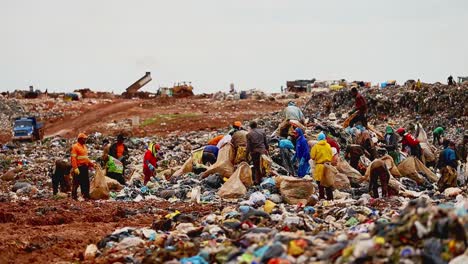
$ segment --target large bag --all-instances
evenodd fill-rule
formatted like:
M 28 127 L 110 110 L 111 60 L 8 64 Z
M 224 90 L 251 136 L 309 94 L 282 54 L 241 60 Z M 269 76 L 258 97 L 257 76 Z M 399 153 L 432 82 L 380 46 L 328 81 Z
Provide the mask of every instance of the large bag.
M 218 191 L 218 195 L 222 198 L 227 199 L 242 198 L 247 192 L 247 188 L 245 187 L 253 185 L 252 174 L 251 168 L 246 162 L 242 162 L 234 173 L 229 178 Z
M 103 199 L 109 199 L 109 189 L 106 181 L 106 177 L 103 170 L 102 169 L 99 165 L 96 165 L 96 173 L 94 178 L 91 183 L 90 188 L 90 195 L 91 199 L 96 199 L 94 200 Z
M 419 184 L 423 184 L 425 182 L 423 176 L 418 172 L 422 172 L 427 178 L 430 182 L 434 183 L 438 181 L 438 177 L 422 163 L 419 159 L 413 157 L 409 157 L 403 161 L 398 165 L 398 169 L 400 172 L 402 176 L 407 177 L 414 180 Z
M 271 169 L 273 161 L 272 160 L 268 155 L 264 154 L 262 154 L 261 157 L 261 171 L 262 171 L 264 175 L 269 175 L 271 173 Z
M 422 152 L 424 158 L 426 163 L 428 163 L 436 161 L 436 157 L 432 150 L 431 149 L 430 145 L 429 145 L 426 143 L 420 143 L 421 148 Z
M 351 185 L 350 181 L 346 175 L 338 172 L 335 176 L 334 188 L 338 189 L 339 190 L 349 190 L 351 189 Z
M 186 160 L 184 164 L 176 171 L 172 174 L 172 177 L 178 177 L 186 173 L 192 172 L 193 168 L 193 159 L 191 156 L 190 158 Z M 167 180 L 169 180 L 168 178 Z
M 201 176 L 204 178 L 210 175 L 215 173 L 219 173 L 222 177 L 230 177 L 232 174 L 233 176 L 234 168 L 233 162 L 234 158 L 234 153 L 232 144 L 228 143 L 223 146 L 219 151 L 219 152 L 216 163 L 210 166 Z
M 247 161 L 247 156 L 246 147 L 244 146 L 238 146 L 237 149 L 235 157 L 234 164 L 238 164 L 242 162 Z
M 320 186 L 321 185 L 325 187 L 330 187 L 334 186 L 335 182 L 336 175 L 338 172 L 338 170 L 333 166 L 329 163 L 325 163 L 323 164 L 325 168 L 324 171 L 324 173 L 320 182 Z
M 107 185 L 109 190 L 115 191 L 117 192 L 124 188 L 123 187 L 117 180 L 110 178 L 106 176 L 105 178 L 106 180 Z
M 357 116 L 358 113 L 356 112 L 351 115 L 343 122 L 342 127 L 345 128 L 349 127 L 349 125 L 352 119 Z
M 337 165 L 336 167 L 339 172 L 344 174 L 348 177 L 356 180 L 360 180 L 363 176 L 355 169 L 345 160 L 340 157 L 340 158 L 337 159 Z
M 284 200 L 288 203 L 294 205 L 301 203 L 305 205 L 308 201 L 311 196 L 314 192 L 313 180 L 303 179 L 293 177 L 289 177 L 283 176 L 284 177 L 278 177 L 274 180 L 280 182 L 280 192 Z M 279 180 L 278 178 L 283 178 Z

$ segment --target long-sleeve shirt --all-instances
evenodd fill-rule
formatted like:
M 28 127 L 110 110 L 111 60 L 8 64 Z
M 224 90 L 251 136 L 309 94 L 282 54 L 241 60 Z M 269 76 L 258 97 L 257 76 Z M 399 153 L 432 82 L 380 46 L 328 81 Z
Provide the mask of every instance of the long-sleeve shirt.
M 157 166 L 157 159 L 153 154 L 151 151 L 152 150 L 147 150 L 144 156 L 143 165 L 143 173 L 144 171 L 145 175 L 148 175 L 152 173 L 150 169 L 149 168 L 149 164 L 150 164 L 155 167 Z
M 79 143 L 76 143 L 72 146 L 71 151 L 71 163 L 74 170 L 80 166 L 87 165 L 89 166 L 91 163 L 91 161 L 88 156 L 88 151 L 86 146 Z
M 293 120 L 302 121 L 304 118 L 304 116 L 301 110 L 301 109 L 296 106 L 287 106 L 283 111 L 283 113 L 286 121 L 287 120 Z
M 252 129 L 247 135 L 247 147 L 246 149 L 247 153 L 265 153 L 268 148 L 268 145 L 266 135 L 264 131 L 260 129 L 256 128 L 257 129 Z
M 358 93 L 355 99 L 355 106 L 357 111 L 361 114 L 367 113 L 367 103 L 364 97 L 359 93 Z
M 310 158 L 310 149 L 308 143 L 303 134 L 301 129 L 297 128 L 299 129 L 296 129 L 296 134 L 297 132 L 299 136 L 296 142 L 296 156 L 299 161 L 303 158 L 308 162 Z

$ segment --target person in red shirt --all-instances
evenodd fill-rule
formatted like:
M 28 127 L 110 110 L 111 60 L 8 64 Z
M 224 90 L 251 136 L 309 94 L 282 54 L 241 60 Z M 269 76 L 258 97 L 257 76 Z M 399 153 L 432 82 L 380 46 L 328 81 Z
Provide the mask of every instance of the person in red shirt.
M 421 160 L 422 152 L 421 145 L 420 147 L 420 142 L 416 139 L 409 133 L 406 132 L 404 128 L 400 128 L 396 131 L 402 138 L 401 142 L 402 144 L 402 149 L 409 148 L 410 150 L 410 155 L 415 156 L 419 159 Z
M 364 97 L 359 93 L 358 94 L 357 88 L 353 87 L 351 90 L 351 94 L 355 99 L 355 109 L 353 110 L 349 113 L 350 115 L 355 113 L 356 112 L 358 113 L 357 114 L 350 122 L 349 126 L 352 127 L 358 122 L 360 121 L 364 127 L 367 127 L 367 109 L 368 111 L 367 103 Z
M 145 186 L 147 183 L 154 174 L 157 166 L 157 153 L 160 149 L 160 145 L 156 144 L 150 143 L 148 148 L 144 156 L 143 164 L 144 184 Z

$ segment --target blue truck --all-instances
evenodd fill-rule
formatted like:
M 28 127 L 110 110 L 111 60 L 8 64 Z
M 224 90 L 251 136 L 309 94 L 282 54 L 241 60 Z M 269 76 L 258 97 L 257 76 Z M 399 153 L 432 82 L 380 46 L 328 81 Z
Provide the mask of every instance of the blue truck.
M 44 127 L 42 123 L 38 122 L 35 117 L 20 117 L 15 119 L 13 129 L 13 141 L 26 140 L 33 141 L 38 140 L 42 140 L 44 136 Z

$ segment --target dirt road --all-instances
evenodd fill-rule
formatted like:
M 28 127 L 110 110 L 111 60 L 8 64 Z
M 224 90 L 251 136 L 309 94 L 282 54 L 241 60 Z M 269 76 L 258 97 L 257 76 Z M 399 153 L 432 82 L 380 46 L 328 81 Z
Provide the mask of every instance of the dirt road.
M 139 104 L 140 102 L 136 100 L 116 100 L 110 103 L 99 103 L 84 110 L 79 117 L 71 118 L 67 118 L 59 120 L 54 120 L 53 124 L 49 123 L 46 127 L 46 137 L 58 135 L 66 137 L 72 137 L 80 131 L 85 131 L 89 129 L 93 126 L 102 122 L 106 122 L 107 118 L 111 116 L 125 111 Z
M 99 132 L 109 136 L 122 132 L 136 136 L 158 135 L 162 136 L 172 133 L 179 134 L 192 131 L 211 130 L 227 127 L 237 120 L 244 121 L 280 110 L 284 107 L 285 102 L 271 101 L 243 100 L 235 101 L 219 101 L 203 98 L 191 98 L 179 99 L 168 98 L 164 99 L 144 100 L 117 100 L 110 102 L 99 102 L 94 105 L 85 107 L 79 117 L 66 117 L 61 119 L 46 121 L 46 137 L 58 135 L 69 138 L 80 132 L 92 133 Z M 135 127 L 130 127 L 132 117 L 138 117 L 141 124 Z M 115 126 L 109 127 L 110 123 L 115 123 Z

